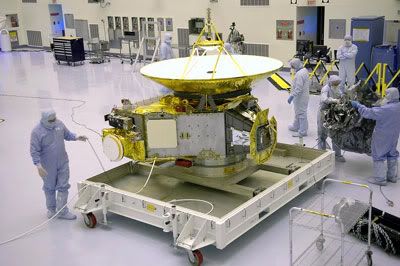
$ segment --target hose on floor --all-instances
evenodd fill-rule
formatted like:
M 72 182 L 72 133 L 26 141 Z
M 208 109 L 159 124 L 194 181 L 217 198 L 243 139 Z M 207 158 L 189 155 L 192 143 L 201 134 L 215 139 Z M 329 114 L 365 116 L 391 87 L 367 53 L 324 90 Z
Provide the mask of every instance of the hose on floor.
M 75 115 L 75 110 L 83 106 L 87 101 L 62 98 L 41 97 L 33 96 L 24 96 L 5 94 L 0 94 L 1 97 L 11 97 L 31 99 L 54 100 L 64 101 L 71 102 L 78 102 L 80 103 L 72 108 L 71 119 L 74 123 L 87 129 L 93 132 L 101 137 L 101 134 L 94 130 L 88 127 L 84 124 L 77 122 L 74 117 Z M 19 239 L 32 233 L 41 228 L 47 224 L 59 215 L 61 211 L 63 211 L 80 193 L 80 192 L 86 189 L 87 185 L 86 185 L 79 189 L 77 193 L 73 195 L 67 203 L 63 206 L 51 217 L 40 224 L 32 228 L 27 231 L 17 235 L 5 241 L 0 242 L 0 246 L 1 246 Z M 88 138 L 88 142 L 100 165 L 103 171 L 106 172 L 105 168 L 92 144 Z M 0 119 L 0 123 L 5 121 L 4 119 Z
M 0 241 L 0 246 L 2 246 L 8 243 L 12 242 L 30 234 L 34 232 L 50 222 L 52 220 L 58 216 L 60 212 L 64 210 L 66 206 L 68 206 L 82 190 L 86 189 L 87 185 L 79 189 L 77 193 L 71 197 L 69 201 L 61 208 L 50 218 L 46 220 L 40 224 L 34 227 L 23 233 L 17 235 L 5 241 L 1 242 Z

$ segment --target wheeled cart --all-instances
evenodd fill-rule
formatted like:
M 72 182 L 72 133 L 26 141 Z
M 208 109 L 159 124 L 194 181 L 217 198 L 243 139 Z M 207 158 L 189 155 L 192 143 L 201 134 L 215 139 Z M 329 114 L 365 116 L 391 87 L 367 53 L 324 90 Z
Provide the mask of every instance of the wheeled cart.
M 296 265 L 303 265 L 307 266 L 318 265 L 347 265 L 351 266 L 358 265 L 366 258 L 367 265 L 372 266 L 371 235 L 371 225 L 372 197 L 373 193 L 371 189 L 366 185 L 341 180 L 325 179 L 322 184 L 322 192 L 321 196 L 316 198 L 310 206 L 306 208 L 302 208 L 294 207 L 290 209 L 289 216 L 290 263 L 291 266 Z M 369 202 L 364 202 L 347 198 L 333 197 L 326 195 L 325 184 L 331 182 L 363 188 L 369 190 Z M 366 245 L 347 235 L 354 226 L 368 211 L 368 243 Z M 296 255 L 294 251 L 294 235 L 293 231 L 294 227 L 305 230 L 297 235 L 302 238 L 303 243 L 307 247 Z M 308 238 L 313 239 L 307 243 Z
M 162 164 L 153 168 L 147 164 L 130 162 L 78 183 L 80 194 L 74 208 L 83 214 L 85 223 L 89 227 L 95 227 L 97 219 L 101 219 L 103 223 L 107 223 L 107 213 L 111 212 L 159 227 L 165 232 L 172 232 L 173 244 L 188 251 L 189 261 L 194 265 L 201 265 L 203 258 L 200 249 L 211 244 L 222 249 L 297 196 L 328 175 L 333 172 L 335 159 L 333 153 L 329 151 L 322 151 L 299 146 L 278 143 L 275 152 L 267 163 L 254 167 L 249 172 L 248 177 L 240 181 L 237 185 L 252 191 L 259 191 L 252 196 L 201 186 L 174 178 L 179 172 L 185 173 L 189 168 L 179 166 Z M 226 166 L 226 174 L 233 170 Z M 142 186 L 147 182 L 147 186 Z
M 69 65 L 75 66 L 77 62 L 78 63 L 83 64 L 85 60 L 85 53 L 84 49 L 83 38 L 77 37 L 57 37 L 53 38 L 54 50 L 54 57 L 58 64 L 62 62 L 67 62 L 68 66 Z
M 135 54 L 132 54 L 132 48 L 136 46 L 135 45 L 136 41 L 129 38 L 121 38 L 120 41 L 120 60 L 122 65 L 125 61 L 130 63 L 132 65 L 134 61 L 134 58 Z M 129 52 L 128 57 L 124 56 L 124 55 L 122 52 L 124 45 L 126 45 L 128 46 L 128 50 Z

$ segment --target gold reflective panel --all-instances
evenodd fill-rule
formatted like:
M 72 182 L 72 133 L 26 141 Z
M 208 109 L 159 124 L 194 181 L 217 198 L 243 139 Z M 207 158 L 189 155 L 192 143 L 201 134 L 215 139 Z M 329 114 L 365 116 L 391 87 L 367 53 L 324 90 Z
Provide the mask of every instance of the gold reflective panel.
M 174 115 L 184 111 L 185 109 L 185 112 L 190 112 L 194 111 L 194 108 L 189 104 L 187 100 L 176 97 L 169 95 L 160 99 L 160 101 L 147 105 L 137 107 L 134 111 L 134 113 L 138 114 L 159 113 L 166 113 Z
M 261 164 L 268 160 L 271 156 L 276 146 L 277 140 L 277 121 L 273 116 L 269 121 L 268 118 L 269 108 L 258 113 L 250 134 L 250 154 L 257 164 Z

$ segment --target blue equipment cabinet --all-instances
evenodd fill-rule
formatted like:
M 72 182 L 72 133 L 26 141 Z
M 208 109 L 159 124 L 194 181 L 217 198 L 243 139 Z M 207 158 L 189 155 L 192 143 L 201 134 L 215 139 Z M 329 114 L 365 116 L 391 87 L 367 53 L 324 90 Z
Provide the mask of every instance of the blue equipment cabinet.
M 382 63 L 387 64 L 390 68 L 391 70 L 396 71 L 398 68 L 398 60 L 397 55 L 398 57 L 397 47 L 392 45 L 381 45 L 373 47 L 372 54 L 372 64 L 370 65 L 374 66 L 378 63 Z M 389 70 L 387 70 L 386 77 L 391 79 L 392 75 L 390 74 Z
M 397 66 L 397 70 L 399 70 L 400 68 L 400 29 L 398 32 L 398 36 L 397 51 L 397 64 L 398 62 Z
M 359 50 L 356 59 L 356 66 L 357 68 L 363 61 L 367 68 L 371 71 L 374 66 L 371 61 L 371 55 L 373 47 L 379 45 L 383 44 L 384 31 L 384 27 L 385 17 L 383 16 L 375 17 L 377 16 L 368 16 L 362 17 L 352 18 L 351 25 L 351 30 L 354 41 L 352 42 L 357 45 Z M 363 69 L 359 74 L 359 78 L 366 78 L 368 73 Z

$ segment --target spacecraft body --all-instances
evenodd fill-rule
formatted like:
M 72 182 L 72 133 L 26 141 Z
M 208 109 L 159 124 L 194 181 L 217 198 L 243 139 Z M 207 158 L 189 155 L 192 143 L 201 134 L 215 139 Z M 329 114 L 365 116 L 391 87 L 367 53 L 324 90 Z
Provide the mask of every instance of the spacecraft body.
M 274 117 L 268 119 L 268 109 L 262 110 L 257 103 L 257 99 L 251 93 L 251 86 L 254 81 L 272 74 L 282 67 L 282 63 L 274 59 L 254 56 L 234 55 L 213 55 L 167 60 L 146 66 L 141 69 L 141 74 L 159 83 L 172 90 L 174 94 L 167 95 L 153 102 L 139 106 L 133 105 L 127 100 L 122 100 L 122 107 L 114 108 L 105 118 L 113 128 L 103 129 L 103 145 L 105 154 L 114 162 L 126 157 L 139 161 L 168 160 L 174 161 L 185 166 L 225 166 L 239 163 L 249 158 L 256 164 L 260 164 L 266 161 L 271 155 L 277 141 L 277 123 Z M 213 70 L 216 61 L 219 65 Z

